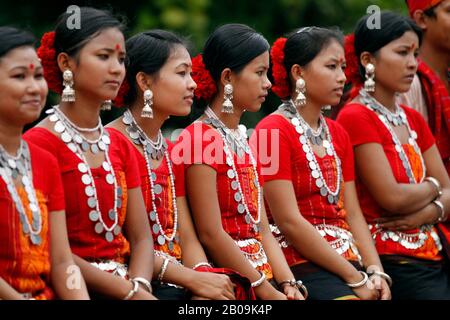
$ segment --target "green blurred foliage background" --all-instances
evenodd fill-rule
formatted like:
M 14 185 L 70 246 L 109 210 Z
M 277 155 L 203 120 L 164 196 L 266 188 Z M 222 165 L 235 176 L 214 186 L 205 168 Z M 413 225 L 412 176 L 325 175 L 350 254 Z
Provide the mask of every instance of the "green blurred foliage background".
M 105 1 L 59 1 L 55 3 L 49 0 L 32 1 L 10 0 L 0 0 L 0 25 L 11 25 L 31 30 L 38 38 L 46 31 L 51 30 L 58 15 L 65 11 L 69 5 L 88 6 L 108 9 L 124 17 L 128 28 L 126 37 L 150 28 L 161 28 L 174 31 L 188 38 L 192 43 L 192 55 L 200 53 L 203 44 L 210 32 L 220 25 L 232 22 L 245 23 L 263 34 L 271 44 L 278 37 L 298 27 L 311 25 L 322 26 L 338 26 L 346 33 L 351 32 L 358 19 L 366 14 L 367 8 L 371 5 L 377 5 L 383 10 L 393 10 L 403 14 L 407 14 L 405 0 L 374 0 L 370 1 L 360 0 L 139 0 L 119 1 L 115 0 Z M 252 128 L 261 118 L 275 109 L 279 102 L 272 94 L 258 113 L 244 115 L 243 123 Z M 185 127 L 193 118 L 189 117 L 184 119 L 172 118 L 166 122 L 165 128 Z M 107 122 L 120 114 L 121 110 L 115 110 L 101 116 Z M 50 95 L 48 105 L 57 102 L 57 97 Z

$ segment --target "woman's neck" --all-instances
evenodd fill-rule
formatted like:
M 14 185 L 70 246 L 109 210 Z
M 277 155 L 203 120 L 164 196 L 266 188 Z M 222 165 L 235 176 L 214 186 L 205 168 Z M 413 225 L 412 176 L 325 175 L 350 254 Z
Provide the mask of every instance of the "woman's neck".
M 319 126 L 319 121 L 321 113 L 321 106 L 311 101 L 307 101 L 306 105 L 298 107 L 297 109 L 299 113 L 302 117 L 308 124 L 313 130 L 317 130 Z
M 77 95 L 75 102 L 60 102 L 60 108 L 69 119 L 75 124 L 80 127 L 85 128 L 92 128 L 97 126 L 100 113 L 100 109 L 102 101 L 95 100 L 79 95 Z
M 389 89 L 388 89 L 377 83 L 376 85 L 375 92 L 371 93 L 372 96 L 380 103 L 391 112 L 395 112 L 397 107 L 396 106 L 396 99 L 395 92 Z
M 19 148 L 23 129 L 23 127 L 19 127 L 6 123 L 2 120 L 0 120 L 0 143 L 7 152 L 11 155 L 16 155 Z
M 237 129 L 240 122 L 241 117 L 244 111 L 235 107 L 234 108 L 234 112 L 232 113 L 224 113 L 220 110 L 222 110 L 222 105 L 223 101 L 217 95 L 210 104 L 210 107 L 217 116 L 229 129 L 233 129 L 233 130 Z

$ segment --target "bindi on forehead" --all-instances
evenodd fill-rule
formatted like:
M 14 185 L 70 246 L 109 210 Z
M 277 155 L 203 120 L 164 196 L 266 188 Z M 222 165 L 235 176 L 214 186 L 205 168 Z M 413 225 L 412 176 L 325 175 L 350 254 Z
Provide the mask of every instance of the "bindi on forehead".
M 29 64 L 29 68 L 32 72 L 35 68 L 35 65 L 32 63 Z
M 115 47 L 116 51 L 120 51 L 121 49 L 121 45 L 120 44 L 116 44 Z

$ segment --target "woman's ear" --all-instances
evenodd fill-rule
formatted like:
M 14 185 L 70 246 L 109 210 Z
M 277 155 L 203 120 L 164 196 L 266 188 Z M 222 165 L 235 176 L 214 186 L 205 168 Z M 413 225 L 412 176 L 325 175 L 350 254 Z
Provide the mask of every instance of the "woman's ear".
M 360 56 L 360 61 L 362 66 L 365 67 L 370 63 L 375 66 L 376 64 L 375 58 L 374 57 L 371 53 L 367 52 L 362 52 Z
M 136 82 L 139 89 L 143 92 L 148 89 L 150 89 L 152 82 L 150 78 L 150 76 L 143 72 L 138 72 L 136 75 Z
M 68 54 L 63 52 L 64 53 L 60 53 L 57 57 L 57 63 L 59 68 L 61 72 L 63 72 L 68 69 L 72 71 L 73 71 L 74 67 L 74 65 L 72 60 L 73 59 L 69 57 Z
M 304 69 L 300 66 L 301 65 L 295 64 L 291 67 L 291 76 L 295 83 L 299 78 L 303 78 L 304 74 Z
M 233 83 L 232 82 L 232 72 L 230 68 L 226 68 L 222 71 L 220 81 L 223 87 L 227 84 Z

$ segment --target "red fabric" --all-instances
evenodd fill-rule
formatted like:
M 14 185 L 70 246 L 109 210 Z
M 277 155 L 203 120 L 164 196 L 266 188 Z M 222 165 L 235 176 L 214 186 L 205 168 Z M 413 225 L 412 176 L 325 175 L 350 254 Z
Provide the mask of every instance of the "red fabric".
M 415 11 L 420 10 L 424 11 L 442 2 L 442 0 L 406 0 L 406 1 L 409 11 L 410 16 L 412 17 L 415 12 Z
M 3 180 L 0 180 L 0 277 L 20 293 L 31 293 L 35 299 L 50 299 L 55 296 L 50 286 L 50 221 L 49 212 L 64 210 L 64 196 L 57 161 L 51 154 L 29 142 L 30 155 L 33 175 L 33 182 L 41 211 L 42 221 L 42 228 L 41 232 L 42 242 L 40 246 L 33 245 L 28 236 L 23 233 L 19 215 Z M 31 212 L 27 210 L 29 202 L 24 188 L 20 187 L 18 192 L 26 211 L 29 221 L 32 222 Z
M 249 279 L 243 276 L 237 272 L 231 269 L 225 268 L 217 268 L 202 266 L 195 269 L 196 271 L 203 272 L 210 272 L 227 275 L 234 284 L 234 291 L 236 300 L 256 300 L 256 296 L 252 287 L 251 288 L 251 283 Z
M 186 128 L 181 134 L 178 142 L 172 151 L 174 160 L 185 164 L 186 169 L 193 164 L 205 164 L 214 169 L 217 173 L 217 182 L 216 187 L 221 213 L 222 226 L 227 233 L 235 240 L 242 240 L 254 238 L 261 242 L 261 237 L 260 233 L 256 233 L 250 225 L 245 223 L 245 214 L 239 214 L 237 211 L 237 204 L 234 199 L 234 195 L 237 191 L 232 190 L 230 180 L 227 175 L 229 168 L 225 161 L 226 157 L 223 148 L 223 141 L 218 132 L 211 127 L 199 122 L 195 122 Z M 250 212 L 253 217 L 257 217 L 257 190 L 252 182 L 255 178 L 249 157 L 246 154 L 243 159 L 238 159 L 234 153 L 234 157 L 242 189 Z M 266 277 L 270 279 L 272 275 L 270 266 L 268 264 L 259 269 L 266 273 Z M 258 176 L 262 186 L 263 180 L 260 174 L 260 167 L 258 164 Z M 249 249 L 252 252 L 260 248 L 256 247 Z
M 91 210 L 87 204 L 87 197 L 84 192 L 85 186 L 81 181 L 81 174 L 76 167 L 81 161 L 59 138 L 45 128 L 31 128 L 24 136 L 26 140 L 36 143 L 47 150 L 55 156 L 59 162 L 65 193 L 67 223 L 69 239 L 73 253 L 89 261 L 104 260 L 113 260 L 123 263 L 127 262 L 130 250 L 128 242 L 122 234 L 115 236 L 111 244 L 106 240 L 103 233 L 99 235 L 94 230 L 95 223 L 89 220 L 88 214 Z M 118 225 L 122 227 L 126 218 L 127 198 L 127 190 L 135 188 L 140 186 L 140 182 L 137 162 L 133 150 L 123 136 L 110 134 L 111 142 L 109 154 L 119 184 L 122 188 L 122 208 L 118 209 L 119 219 Z M 114 198 L 114 186 L 107 184 L 105 179 L 106 173 L 102 168 L 98 167 L 91 170 L 95 180 L 96 189 L 101 191 L 97 193 L 101 213 L 106 224 L 110 226 L 113 222 L 108 216 L 108 211 L 113 208 Z
M 164 231 L 168 236 L 172 235 L 174 227 L 174 215 L 173 211 L 172 198 L 168 198 L 171 193 L 169 189 L 169 184 L 170 178 L 167 163 L 165 157 L 156 170 L 152 170 L 156 175 L 155 185 L 157 184 L 161 185 L 163 190 L 161 194 L 156 195 L 155 204 L 157 208 L 159 220 Z M 139 166 L 141 185 L 147 214 L 153 210 L 151 201 L 150 182 L 145 159 L 142 153 L 120 132 L 112 128 L 106 128 L 112 134 L 122 135 L 128 141 L 136 156 Z M 184 167 L 181 163 L 176 165 L 172 163 L 172 168 L 175 180 L 175 191 L 177 197 L 185 197 L 184 171 Z M 179 244 L 175 242 L 173 250 L 169 250 L 167 241 L 163 246 L 158 244 L 157 239 L 158 235 L 152 232 L 154 249 L 160 251 L 166 252 L 180 261 L 182 252 Z M 166 139 L 168 146 L 169 156 L 173 148 L 173 143 Z M 157 223 L 149 219 L 150 227 Z
M 443 81 L 437 76 L 433 70 L 422 61 L 419 61 L 418 74 L 420 80 L 424 91 L 428 109 L 429 119 L 429 125 L 436 140 L 436 144 L 446 167 L 448 173 L 450 174 L 450 96 Z
M 284 116 L 277 114 L 272 114 L 263 119 L 257 126 L 251 139 L 252 145 L 258 151 L 259 159 L 262 165 L 262 173 L 265 181 L 280 180 L 288 180 L 292 182 L 297 200 L 297 204 L 302 215 L 313 225 L 325 223 L 349 230 L 349 225 L 345 222 L 346 212 L 343 206 L 343 199 L 344 193 L 343 182 L 338 205 L 330 205 L 326 198 L 320 195 L 320 190 L 315 184 L 315 179 L 312 179 L 308 161 L 299 140 L 299 135 L 294 128 Z M 353 152 L 349 137 L 346 132 L 339 124 L 332 120 L 326 119 L 333 140 L 333 144 L 341 162 L 343 173 L 343 179 L 348 182 L 354 180 Z M 317 157 L 320 166 L 328 185 L 334 190 L 336 178 L 336 165 L 333 156 L 326 155 L 323 159 Z M 307 261 L 291 246 L 282 249 L 290 266 Z M 357 258 L 348 250 L 343 256 L 349 259 Z M 268 204 L 266 208 L 269 220 L 272 224 L 273 220 Z M 277 161 L 276 153 L 279 153 L 278 164 L 272 163 Z M 267 145 L 267 151 L 262 148 Z
M 354 147 L 364 144 L 371 143 L 376 143 L 382 145 L 383 149 L 390 164 L 394 177 L 398 183 L 410 183 L 407 175 L 393 143 L 391 135 L 388 130 L 375 113 L 359 103 L 349 103 L 340 112 L 337 120 L 346 129 L 350 136 Z M 376 244 L 379 254 L 395 254 L 435 260 L 440 258 L 435 245 L 430 236 L 430 242 L 417 250 L 410 250 L 406 249 L 397 243 L 390 240 L 386 241 L 377 240 Z M 417 131 L 418 137 L 417 142 L 423 155 L 435 142 L 428 126 L 422 116 L 416 111 L 408 107 L 402 106 L 405 111 L 409 124 L 413 130 Z M 374 224 L 376 219 L 386 214 L 385 210 L 378 205 L 365 185 L 357 177 L 357 189 L 361 207 L 369 224 Z M 409 145 L 403 145 L 406 153 L 415 166 L 415 171 L 420 173 L 423 168 L 417 168 L 421 162 L 414 161 L 417 156 Z M 415 233 L 419 231 L 416 229 L 407 231 L 410 233 Z

